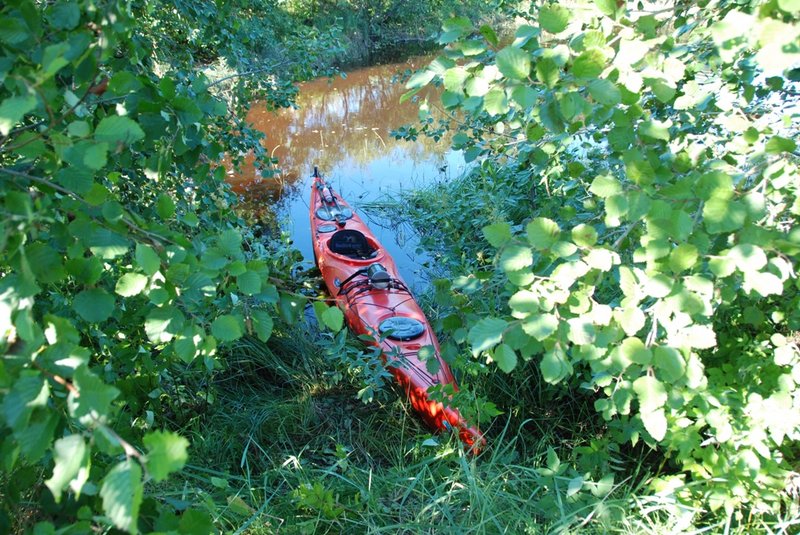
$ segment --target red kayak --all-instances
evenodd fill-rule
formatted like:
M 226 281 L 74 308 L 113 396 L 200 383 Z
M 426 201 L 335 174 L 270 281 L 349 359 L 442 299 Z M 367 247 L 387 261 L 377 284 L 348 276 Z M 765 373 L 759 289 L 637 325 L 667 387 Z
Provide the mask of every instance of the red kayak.
M 310 214 L 315 259 L 328 290 L 344 313 L 349 328 L 357 334 L 366 334 L 374 339 L 374 344 L 382 349 L 382 357 L 389 370 L 405 391 L 414 409 L 433 431 L 456 429 L 462 442 L 476 450 L 485 445 L 485 440 L 477 429 L 468 425 L 457 410 L 429 399 L 428 388 L 440 384 L 451 384 L 457 391 L 457 385 L 448 365 L 441 358 L 439 345 L 433 330 L 413 296 L 401 278 L 395 263 L 358 215 L 320 176 L 315 168 L 311 195 Z M 417 355 L 424 346 L 433 346 L 435 358 L 439 360 L 439 371 L 435 374 L 429 373 L 425 361 Z

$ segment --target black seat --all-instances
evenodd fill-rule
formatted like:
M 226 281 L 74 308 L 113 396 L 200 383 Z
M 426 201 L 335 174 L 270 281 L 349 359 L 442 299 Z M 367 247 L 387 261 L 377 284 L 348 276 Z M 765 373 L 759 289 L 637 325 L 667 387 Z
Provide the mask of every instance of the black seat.
M 332 235 L 329 243 L 329 247 L 332 252 L 355 259 L 367 259 L 377 257 L 377 250 L 371 246 L 365 236 L 360 232 L 349 228 L 344 230 L 340 230 Z

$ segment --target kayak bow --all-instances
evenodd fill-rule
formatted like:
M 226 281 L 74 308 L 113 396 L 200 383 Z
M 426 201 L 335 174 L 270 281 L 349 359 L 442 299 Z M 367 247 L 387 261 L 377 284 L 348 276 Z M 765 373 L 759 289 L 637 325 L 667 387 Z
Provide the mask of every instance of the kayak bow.
M 370 336 L 381 349 L 384 363 L 406 393 L 414 409 L 429 427 L 436 431 L 456 429 L 461 441 L 476 451 L 485 444 L 485 440 L 477 429 L 468 425 L 457 409 L 429 399 L 428 388 L 434 385 L 452 385 L 457 390 L 456 381 L 448 365 L 441 357 L 438 341 L 426 317 L 401 277 L 395 263 L 360 217 L 320 176 L 315 166 L 311 194 L 310 215 L 314 253 L 317 264 L 329 292 L 343 312 L 349 328 L 356 334 Z M 425 360 L 418 353 L 427 345 L 434 349 L 432 357 L 438 360 L 438 373 L 431 374 Z

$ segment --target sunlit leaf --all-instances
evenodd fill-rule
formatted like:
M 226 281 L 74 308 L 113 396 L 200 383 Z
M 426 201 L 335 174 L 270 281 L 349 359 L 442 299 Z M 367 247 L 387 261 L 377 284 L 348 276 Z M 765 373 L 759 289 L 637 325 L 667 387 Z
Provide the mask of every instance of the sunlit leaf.
M 146 458 L 147 473 L 157 482 L 163 481 L 171 473 L 182 469 L 188 458 L 187 450 L 189 445 L 188 439 L 169 431 L 155 431 L 145 435 L 143 441 L 148 450 Z
M 492 354 L 494 360 L 502 371 L 509 373 L 514 370 L 517 364 L 517 356 L 515 351 L 506 344 L 499 344 L 494 350 Z
M 570 11 L 566 8 L 557 4 L 546 4 L 540 9 L 538 21 L 542 29 L 555 34 L 560 33 L 566 29 L 570 19 Z
M 527 78 L 529 74 L 531 66 L 530 56 L 527 52 L 519 48 L 511 46 L 505 48 L 498 53 L 496 59 L 497 68 L 503 75 L 510 79 L 523 80 Z
M 116 464 L 104 478 L 99 493 L 102 499 L 103 509 L 108 517 L 117 528 L 133 534 L 138 533 L 137 520 L 143 494 L 142 475 L 141 469 L 136 461 L 132 459 L 127 459 Z
M 467 339 L 471 347 L 473 356 L 477 356 L 482 352 L 492 348 L 501 342 L 503 333 L 509 324 L 504 320 L 499 318 L 489 317 L 485 317 L 479 321 L 470 329 Z

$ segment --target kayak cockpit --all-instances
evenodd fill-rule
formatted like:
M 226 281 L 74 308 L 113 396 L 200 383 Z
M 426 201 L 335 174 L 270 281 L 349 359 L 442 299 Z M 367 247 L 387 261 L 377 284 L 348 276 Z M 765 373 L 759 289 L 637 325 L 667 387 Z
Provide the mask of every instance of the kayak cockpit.
M 328 242 L 328 248 L 334 253 L 355 260 L 367 260 L 376 258 L 379 253 L 379 245 L 359 231 L 350 229 L 338 230 L 333 234 Z

